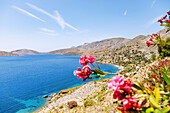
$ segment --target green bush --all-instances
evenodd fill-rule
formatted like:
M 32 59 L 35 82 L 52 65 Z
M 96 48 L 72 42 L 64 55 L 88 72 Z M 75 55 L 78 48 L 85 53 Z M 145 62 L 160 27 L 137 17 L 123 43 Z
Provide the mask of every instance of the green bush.
M 94 100 L 91 99 L 86 101 L 85 100 L 84 105 L 85 107 L 89 106 L 93 106 L 95 104 Z
M 106 98 L 102 95 L 99 95 L 97 99 L 100 103 L 102 101 Z

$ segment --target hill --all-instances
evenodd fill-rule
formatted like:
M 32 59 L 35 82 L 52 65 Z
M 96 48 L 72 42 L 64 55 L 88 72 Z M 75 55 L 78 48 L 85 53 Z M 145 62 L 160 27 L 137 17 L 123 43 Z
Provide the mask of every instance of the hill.
M 43 54 L 39 52 L 34 50 L 26 49 L 20 49 L 18 50 L 11 51 L 12 54 L 24 55 L 25 54 Z
M 90 43 L 86 43 L 82 45 L 77 47 L 77 48 L 82 49 L 91 50 L 105 48 L 116 48 L 122 46 L 123 46 L 131 39 L 128 39 L 120 37 L 121 38 L 115 38 L 107 39 L 99 41 L 97 41 Z
M 112 39 L 107 39 L 99 41 L 97 41 L 90 43 L 86 43 L 82 45 L 72 48 L 68 48 L 64 49 L 56 50 L 49 52 L 45 53 L 48 54 L 55 54 L 70 55 L 83 55 L 84 53 L 88 54 L 87 53 L 95 50 L 99 50 L 105 48 L 116 48 L 122 46 L 123 46 L 131 39 L 121 38 L 110 38 Z
M 1 51 L 0 52 L 0 56 L 20 56 L 18 54 L 14 54 L 9 52 Z
M 56 50 L 49 52 L 45 53 L 48 54 L 55 54 L 68 55 L 81 55 L 82 52 L 78 49 L 76 48 L 70 48 L 66 49 L 62 49 Z

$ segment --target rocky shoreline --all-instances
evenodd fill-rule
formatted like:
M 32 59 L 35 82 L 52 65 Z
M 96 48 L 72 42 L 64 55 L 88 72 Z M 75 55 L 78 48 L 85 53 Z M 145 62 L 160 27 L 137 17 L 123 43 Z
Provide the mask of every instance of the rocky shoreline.
M 58 94 L 54 93 L 48 96 L 49 95 L 45 95 L 42 97 L 47 98 L 48 98 L 47 105 L 34 112 L 37 113 L 52 112 L 56 113 L 65 112 L 75 112 L 77 111 L 74 109 L 70 109 L 69 106 L 69 102 L 75 102 L 77 107 L 75 108 L 79 109 L 77 112 L 82 112 L 87 111 L 85 112 L 89 112 L 94 108 L 84 107 L 84 103 L 86 99 L 90 97 L 91 96 L 89 95 L 98 97 L 99 94 L 97 93 L 96 95 L 96 92 L 101 92 L 101 90 L 103 87 L 104 86 L 106 87 L 105 90 L 109 93 L 105 95 L 107 98 L 107 102 L 105 101 L 107 103 L 111 105 L 113 104 L 112 93 L 112 91 L 109 91 L 107 88 L 107 85 L 110 78 L 105 78 L 107 79 L 103 79 L 89 82 L 82 85 L 67 89 L 63 90 L 61 90 Z M 122 66 L 120 66 L 112 64 L 113 65 L 118 69 L 120 69 L 120 71 L 119 72 L 123 70 L 125 68 Z M 103 112 L 103 110 L 102 105 L 98 105 L 98 107 L 97 111 Z M 110 106 L 109 108 L 111 112 L 114 109 Z M 97 100 L 99 99 L 94 99 L 94 102 L 97 103 Z M 92 111 L 96 111 L 95 109 Z M 97 62 L 100 63 L 102 62 Z M 105 107 L 104 105 L 103 107 Z M 111 107 L 112 109 L 110 109 Z M 82 108 L 84 109 L 81 109 Z
M 94 108 L 91 107 L 89 107 L 93 105 L 90 105 L 87 107 L 84 106 L 84 103 L 90 98 L 97 104 L 97 102 L 99 99 L 99 94 L 103 94 L 100 92 L 103 92 L 105 89 L 105 94 L 107 91 L 107 94 L 103 97 L 108 100 L 105 101 L 108 102 L 110 105 L 113 102 L 112 97 L 112 91 L 110 91 L 107 89 L 107 85 L 108 81 L 110 78 L 106 78 L 101 80 L 93 81 L 83 84 L 83 85 L 72 88 L 66 89 L 67 90 L 62 90 L 57 94 L 53 95 L 49 100 L 47 105 L 36 111 L 34 112 L 37 113 L 46 113 L 48 112 L 57 113 L 64 112 L 62 113 L 68 112 L 75 113 L 73 112 L 78 112 L 78 113 L 86 111 L 87 112 L 91 112 L 91 110 L 96 111 Z M 75 102 L 77 106 L 75 108 L 71 107 L 70 109 L 69 105 L 69 102 Z M 98 111 L 103 111 L 103 109 L 101 105 L 95 105 L 96 106 Z M 98 98 L 94 98 L 97 97 L 98 97 Z

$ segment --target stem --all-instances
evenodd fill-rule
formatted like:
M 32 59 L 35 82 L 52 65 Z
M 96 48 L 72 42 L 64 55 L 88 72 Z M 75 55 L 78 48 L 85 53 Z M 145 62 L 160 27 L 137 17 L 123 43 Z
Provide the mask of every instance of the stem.
M 89 77 L 86 79 L 91 79 L 100 78 L 100 76 L 95 76 L 97 77 Z
M 94 64 L 91 63 L 94 68 L 96 68 L 94 65 Z
M 119 73 L 120 72 L 114 73 L 103 72 L 104 74 L 109 75 L 118 75 Z

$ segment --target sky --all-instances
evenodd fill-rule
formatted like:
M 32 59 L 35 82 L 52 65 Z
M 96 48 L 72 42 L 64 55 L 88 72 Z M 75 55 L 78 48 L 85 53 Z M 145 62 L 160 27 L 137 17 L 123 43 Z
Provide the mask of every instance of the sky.
M 80 45 L 109 38 L 113 38 L 122 37 L 126 38 L 131 39 L 139 35 L 147 35 L 158 32 L 159 30 L 163 29 L 156 20 L 167 14 L 165 13 L 170 10 L 169 3 L 170 5 L 170 0 L 0 0 L 0 51 L 10 51 L 18 49 L 31 49 L 36 50 L 41 52 L 45 52 L 60 49 L 67 48 Z

